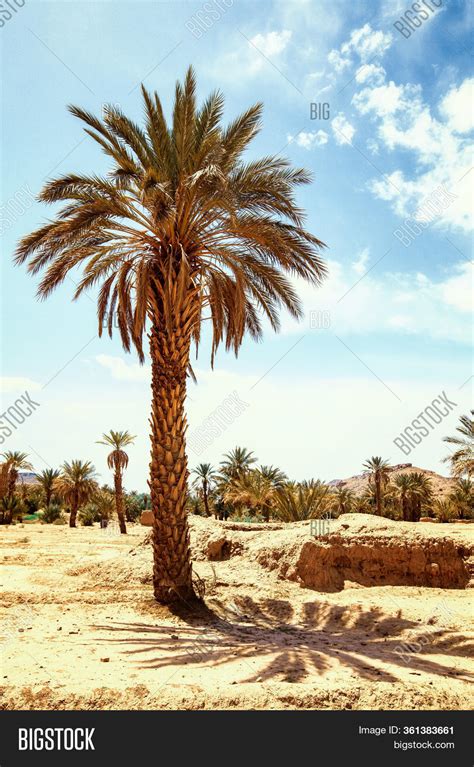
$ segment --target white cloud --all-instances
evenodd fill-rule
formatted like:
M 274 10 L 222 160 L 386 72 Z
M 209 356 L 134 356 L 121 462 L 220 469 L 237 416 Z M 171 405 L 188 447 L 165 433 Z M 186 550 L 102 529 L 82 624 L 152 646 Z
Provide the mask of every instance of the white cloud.
M 365 66 L 359 67 L 358 72 L 359 77 L 363 77 L 363 69 L 367 72 L 368 77 L 380 78 L 381 67 L 369 63 L 375 59 L 380 59 L 392 44 L 393 38 L 391 33 L 385 33 L 380 30 L 375 30 L 367 23 L 362 27 L 352 31 L 349 39 L 341 45 L 340 49 L 331 50 L 327 58 L 328 62 L 333 69 L 336 75 L 343 73 L 352 65 L 354 56 L 360 60 Z
M 286 28 L 279 31 L 274 30 L 264 34 L 258 33 L 251 37 L 241 37 L 241 43 L 237 49 L 231 50 L 226 49 L 220 56 L 212 57 L 209 65 L 212 73 L 220 79 L 235 80 L 235 75 L 237 71 L 240 79 L 252 77 L 260 73 L 269 72 L 273 69 L 266 59 L 270 60 L 273 64 L 279 68 L 284 66 L 284 60 L 285 52 L 292 36 L 292 32 Z
M 380 118 L 395 114 L 397 112 L 406 114 L 413 113 L 414 105 L 420 103 L 420 98 L 421 90 L 420 86 L 406 85 L 397 86 L 392 80 L 391 82 L 371 87 L 367 87 L 354 95 L 352 102 L 359 112 L 363 115 L 368 115 L 375 116 Z
M 369 248 L 364 248 L 358 255 L 357 261 L 352 262 L 351 266 L 356 273 L 360 275 L 364 274 L 367 269 L 367 265 L 369 258 Z
M 321 79 L 325 74 L 325 70 L 322 70 L 314 72 L 308 74 L 307 77 L 309 81 L 313 83 L 314 82 Z
M 443 302 L 451 306 L 455 309 L 460 312 L 472 313 L 474 306 L 474 299 L 473 270 L 467 262 L 458 266 L 456 274 L 448 279 L 440 285 L 440 294 Z
M 220 379 L 211 374 L 190 389 L 192 400 L 188 407 L 190 435 L 231 391 L 236 391 L 248 407 L 197 457 L 190 452 L 190 467 L 203 460 L 217 466 L 225 452 L 242 443 L 254 451 L 260 462 L 279 466 L 292 477 L 299 479 L 319 478 L 326 480 L 350 476 L 360 472 L 367 456 L 381 454 L 395 464 L 411 459 L 415 465 L 447 472 L 440 460 L 447 452 L 441 438 L 455 428 L 459 413 L 468 406 L 468 387 L 459 393 L 446 382 L 446 371 L 441 381 L 417 382 L 403 380 L 402 371 L 399 377 L 383 377 L 384 384 L 397 394 L 398 399 L 334 338 L 334 350 L 349 373 L 346 377 L 293 374 L 290 352 L 280 369 L 268 375 L 252 388 L 266 369 L 257 370 L 251 381 L 236 370 Z M 422 443 L 411 458 L 406 459 L 393 443 L 394 438 L 443 390 L 460 406 L 445 420 L 443 429 Z M 375 373 L 380 374 L 380 366 L 369 357 L 369 362 Z M 302 340 L 310 352 L 312 338 Z M 334 429 L 335 413 L 340 428 Z M 275 425 L 275 412 L 278 412 L 278 426 Z
M 41 389 L 42 385 L 27 377 L 22 377 L 0 376 L 0 391 L 3 393 L 11 393 L 36 391 Z
M 456 427 L 458 415 L 469 408 L 469 386 L 457 391 L 468 376 L 467 371 L 445 365 L 438 380 L 416 381 L 405 360 L 401 361 L 399 375 L 386 377 L 373 357 L 359 351 L 345 335 L 340 335 L 400 398 L 400 402 L 334 338 L 334 352 L 341 363 L 341 375 L 329 374 L 324 365 L 312 375 L 296 373 L 290 352 L 278 367 L 262 378 L 268 370 L 267 360 L 256 360 L 251 372 L 219 367 L 214 371 L 197 370 L 198 385 L 189 384 L 188 418 L 190 435 L 234 390 L 248 406 L 198 457 L 188 448 L 190 469 L 203 460 L 217 466 L 223 454 L 239 444 L 254 450 L 261 463 L 278 465 L 295 478 L 343 478 L 359 472 L 367 455 L 381 454 L 395 463 L 405 460 L 392 441 L 412 419 L 443 389 L 459 406 L 447 419 L 441 431 L 435 432 L 418 447 L 412 459 L 415 465 L 447 472 L 439 460 L 448 452 L 440 439 Z M 113 426 L 127 429 L 138 437 L 130 449 L 130 462 L 124 479 L 126 490 L 147 490 L 150 444 L 149 439 L 150 389 L 148 382 L 137 383 L 132 395 L 129 386 L 110 386 L 104 389 L 103 382 L 92 378 L 80 381 L 72 399 L 70 390 L 44 390 L 50 398 L 9 438 L 8 449 L 27 450 L 36 470 L 57 466 L 70 457 L 92 460 L 100 473 L 102 482 L 111 482 L 111 474 L 106 466 L 104 448 L 94 442 Z M 302 341 L 308 354 L 317 353 L 310 334 Z M 227 364 L 224 356 L 217 364 Z
M 386 73 L 383 67 L 375 64 L 363 64 L 357 71 L 355 77 L 356 82 L 360 84 L 371 83 L 375 85 L 382 83 L 385 79 Z
M 457 133 L 466 133 L 473 130 L 474 126 L 473 94 L 474 86 L 474 78 L 465 79 L 459 88 L 453 86 L 443 99 L 440 105 L 440 112 L 447 122 L 450 129 Z
M 354 135 L 356 131 L 353 125 L 349 123 L 344 114 L 341 112 L 332 120 L 331 125 L 336 142 L 340 145 L 351 144 Z
M 470 232 L 472 226 L 472 195 L 470 191 L 468 173 L 472 165 L 472 144 L 469 134 L 473 127 L 472 92 L 474 80 L 469 78 L 454 86 L 433 107 L 424 101 L 421 85 L 388 81 L 380 61 L 393 42 L 393 36 L 367 25 L 352 31 L 348 39 L 336 50 L 331 51 L 329 58 L 337 73 L 346 70 L 358 60 L 363 63 L 356 68 L 354 79 L 357 84 L 364 87 L 354 95 L 352 102 L 359 114 L 370 119 L 376 125 L 376 134 L 368 139 L 367 146 L 370 152 L 377 154 L 384 148 L 392 152 L 401 150 L 411 155 L 407 170 L 396 169 L 385 173 L 384 179 L 374 178 L 368 185 L 375 196 L 390 202 L 397 215 L 406 218 L 414 217 L 421 202 L 442 186 L 457 198 L 432 222 L 435 227 L 455 228 Z M 331 124 L 338 144 L 350 144 L 356 129 L 341 112 Z
M 338 50 L 334 49 L 329 52 L 327 59 L 329 63 L 334 69 L 337 74 L 341 73 L 347 69 L 351 66 L 351 61 L 349 58 L 342 56 Z
M 349 40 L 341 46 L 341 51 L 344 55 L 354 51 L 363 62 L 375 58 L 382 57 L 391 45 L 394 37 L 389 33 L 385 33 L 380 30 L 373 30 L 368 22 L 361 28 L 357 29 L 352 32 Z
M 379 147 L 378 143 L 374 140 L 372 139 L 368 139 L 366 143 L 368 149 L 371 153 L 371 154 L 375 155 L 379 154 Z
M 469 111 L 469 94 L 472 87 L 472 80 L 465 80 L 457 87 L 452 87 L 440 101 L 439 112 L 444 119 L 440 121 L 434 117 L 430 106 L 424 102 L 421 86 L 408 83 L 398 85 L 393 81 L 372 87 L 367 87 L 355 94 L 352 101 L 359 114 L 370 117 L 377 127 L 377 139 L 389 151 L 403 150 L 411 153 L 415 160 L 410 178 L 405 171 L 394 170 L 383 179 L 373 179 L 369 185 L 375 196 L 391 202 L 396 213 L 402 217 L 412 217 L 424 198 L 429 197 L 435 189 L 444 186 L 456 198 L 433 223 L 439 227 L 455 227 L 468 232 L 472 227 L 472 205 L 467 174 L 472 164 L 472 143 L 466 134 L 472 123 L 472 115 Z
M 251 43 L 262 53 L 269 58 L 276 58 L 286 47 L 291 38 L 292 34 L 291 30 L 283 30 L 280 32 L 273 31 L 266 34 L 258 34 L 251 38 Z
M 328 134 L 322 130 L 306 132 L 302 131 L 298 135 L 294 137 L 289 134 L 287 138 L 289 143 L 295 143 L 299 146 L 307 150 L 324 145 L 328 142 Z
M 363 250 L 351 265 L 356 273 L 355 277 L 338 261 L 329 261 L 329 278 L 317 289 L 300 280 L 295 280 L 295 287 L 303 303 L 305 315 L 304 325 L 311 328 L 311 311 L 327 311 L 331 318 L 331 329 L 336 333 L 351 335 L 401 331 L 424 337 L 447 340 L 467 344 L 471 344 L 471 328 L 468 315 L 472 310 L 472 265 L 464 261 L 457 264 L 446 277 L 436 281 L 421 273 L 379 273 L 376 268 L 364 277 L 367 250 Z M 281 329 L 286 333 L 302 333 L 302 324 L 285 315 Z
M 105 368 L 111 372 L 112 376 L 115 380 L 128 381 L 151 381 L 151 376 L 150 367 L 146 365 L 141 365 L 138 363 L 126 361 L 124 358 L 106 355 L 97 355 L 95 358 L 99 365 Z

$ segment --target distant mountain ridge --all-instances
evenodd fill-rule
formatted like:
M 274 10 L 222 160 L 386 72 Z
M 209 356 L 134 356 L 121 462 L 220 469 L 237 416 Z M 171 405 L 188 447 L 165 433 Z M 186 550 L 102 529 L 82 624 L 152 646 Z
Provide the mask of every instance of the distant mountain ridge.
M 421 468 L 409 463 L 403 463 L 388 467 L 389 475 L 403 474 L 415 472 L 421 473 L 430 479 L 433 491 L 436 496 L 445 496 L 452 490 L 454 482 L 452 478 L 445 477 L 433 471 Z M 334 479 L 327 483 L 330 487 L 345 488 L 351 491 L 357 495 L 362 495 L 367 487 L 370 475 L 370 471 L 365 471 L 359 474 L 343 479 Z
M 36 473 L 31 471 L 19 471 L 18 482 L 23 485 L 39 484 L 36 477 Z

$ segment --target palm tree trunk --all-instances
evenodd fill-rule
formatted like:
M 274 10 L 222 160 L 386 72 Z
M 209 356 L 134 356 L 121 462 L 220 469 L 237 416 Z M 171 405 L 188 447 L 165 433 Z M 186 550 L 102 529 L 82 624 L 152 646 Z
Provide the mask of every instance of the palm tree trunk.
M 192 582 L 192 568 L 190 554 L 189 533 L 186 506 L 188 472 L 185 448 L 186 419 L 185 415 L 186 379 L 189 360 L 190 342 L 189 333 L 184 332 L 182 319 L 178 316 L 178 321 L 171 330 L 153 325 L 150 335 L 150 345 L 152 372 L 152 392 L 150 485 L 151 503 L 154 517 L 152 538 L 154 557 L 153 580 L 155 598 L 159 603 L 168 604 L 182 600 L 187 602 L 195 598 Z
M 73 500 L 71 505 L 71 509 L 69 521 L 69 525 L 72 529 L 76 527 L 76 520 L 78 509 L 78 502 L 77 493 L 74 493 Z
M 17 469 L 10 468 L 8 479 L 8 499 L 12 498 L 15 492 L 16 482 L 18 475 Z
M 115 495 L 116 509 L 119 522 L 120 534 L 127 534 L 124 510 L 123 492 L 121 472 L 117 469 L 114 474 Z
M 49 507 L 51 502 L 52 489 L 48 488 L 46 490 L 46 507 Z
M 205 480 L 203 483 L 203 501 L 205 509 L 206 515 L 207 517 L 211 516 L 209 507 L 208 498 L 207 483 Z
M 375 490 L 376 510 L 376 514 L 380 516 L 381 516 L 381 493 L 380 478 L 376 475 L 375 482 Z

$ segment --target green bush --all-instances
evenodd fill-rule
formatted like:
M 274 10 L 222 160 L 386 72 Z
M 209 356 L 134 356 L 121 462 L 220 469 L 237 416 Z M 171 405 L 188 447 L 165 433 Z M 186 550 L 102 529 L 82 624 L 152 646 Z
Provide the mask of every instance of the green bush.
M 434 515 L 439 521 L 444 523 L 451 522 L 458 517 L 457 511 L 455 507 L 450 500 L 436 500 L 432 507 L 433 509 Z
M 125 514 L 127 522 L 134 522 L 138 520 L 142 512 L 142 511 L 151 509 L 151 501 L 149 493 L 138 493 L 133 491 L 124 495 L 125 510 Z
M 0 524 L 10 524 L 15 523 L 16 520 L 21 521 L 26 513 L 26 509 L 24 503 L 15 494 L 14 496 L 2 498 L 0 502 Z
M 38 496 L 27 496 L 23 501 L 27 515 L 33 515 L 38 511 L 40 507 L 40 500 Z
M 256 514 L 252 515 L 248 513 L 238 513 L 233 515 L 232 513 L 231 518 L 233 522 L 246 523 L 265 523 L 265 518 L 260 514 Z
M 62 515 L 62 510 L 59 504 L 52 503 L 43 510 L 41 517 L 42 521 L 48 524 L 52 523 L 59 519 Z
M 79 511 L 79 520 L 83 526 L 92 526 L 96 522 L 100 521 L 101 517 L 100 513 L 97 507 L 94 503 L 90 503 L 85 506 Z

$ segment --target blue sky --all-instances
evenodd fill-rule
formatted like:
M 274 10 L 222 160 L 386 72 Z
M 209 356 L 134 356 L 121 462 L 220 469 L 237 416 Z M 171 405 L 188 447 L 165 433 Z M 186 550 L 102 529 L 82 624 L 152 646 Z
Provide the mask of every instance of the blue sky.
M 472 229 L 472 75 L 468 45 L 473 26 L 468 3 L 452 1 L 425 11 L 423 23 L 406 38 L 393 25 L 410 6 L 404 2 L 251 1 L 181 2 L 26 2 L 0 29 L 3 67 L 2 268 L 2 413 L 26 388 L 41 406 L 3 442 L 2 448 L 29 451 L 37 470 L 73 457 L 93 459 L 104 482 L 109 479 L 101 447 L 94 443 L 103 430 L 128 428 L 137 435 L 126 485 L 145 490 L 148 456 L 149 369 L 122 351 L 118 340 L 98 339 L 93 295 L 71 305 L 72 280 L 44 303 L 36 302 L 34 279 L 10 263 L 16 241 L 53 213 L 33 199 L 46 179 L 68 172 L 107 172 L 107 162 L 65 107 L 72 102 L 99 114 L 104 103 L 113 103 L 138 120 L 141 113 L 139 82 L 157 90 L 169 108 L 175 81 L 191 63 L 196 68 L 201 99 L 217 86 L 226 94 L 226 120 L 256 101 L 264 101 L 264 126 L 248 155 L 282 153 L 313 171 L 316 181 L 299 195 L 308 215 L 308 228 L 328 244 L 329 278 L 320 290 L 299 286 L 306 317 L 298 326 L 284 316 L 280 336 L 267 333 L 262 344 L 245 343 L 238 361 L 221 351 L 213 375 L 204 349 L 196 364 L 199 386 L 190 385 L 189 420 L 193 432 L 230 392 L 237 391 L 248 407 L 192 462 L 215 461 L 237 443 L 253 448 L 263 463 L 276 463 L 295 477 L 333 478 L 358 473 L 366 456 L 375 454 L 441 471 L 446 448 L 441 441 L 469 405 L 471 389 Z M 457 405 L 452 412 L 407 459 L 392 443 L 397 434 L 443 389 Z M 311 103 L 328 104 L 329 119 L 311 119 Z

